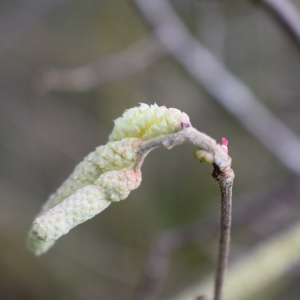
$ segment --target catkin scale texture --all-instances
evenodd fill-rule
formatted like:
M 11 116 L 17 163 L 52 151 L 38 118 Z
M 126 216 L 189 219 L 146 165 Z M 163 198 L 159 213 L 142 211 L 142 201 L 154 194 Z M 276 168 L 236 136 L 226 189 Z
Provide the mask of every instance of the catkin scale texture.
M 36 237 L 31 230 L 28 234 L 27 238 L 26 243 L 27 248 L 36 255 L 39 256 L 43 254 L 49 250 L 55 243 L 55 241 L 53 240 L 45 242 L 45 241 L 36 238 Z
M 133 166 L 138 153 L 138 149 L 142 141 L 141 139 L 133 138 L 126 138 L 119 141 L 114 141 L 102 146 L 97 147 L 95 151 L 86 156 L 82 162 L 78 164 L 73 172 L 55 193 L 51 194 L 42 209 L 42 213 L 47 211 L 61 202 L 79 189 L 87 185 L 93 184 L 99 177 L 103 173 L 114 170 L 120 170 L 125 168 L 129 168 Z
M 33 224 L 32 229 L 32 234 L 38 239 L 47 242 L 58 239 L 58 238 L 67 233 L 74 227 L 90 219 L 108 207 L 112 201 L 118 201 L 126 199 L 131 191 L 139 186 L 141 181 L 141 172 L 136 173 L 130 169 L 127 170 L 107 172 L 101 175 L 94 185 L 89 185 L 82 188 L 66 199 L 60 204 L 51 209 L 36 219 Z
M 61 236 L 69 232 L 70 229 L 83 222 L 91 218 L 108 207 L 111 202 L 106 200 L 105 199 L 103 192 L 100 187 L 89 185 L 80 189 L 64 201 L 36 219 L 33 224 L 32 232 L 35 237 L 45 242 L 58 239 Z
M 126 137 L 133 137 L 140 138 L 144 140 L 148 140 L 163 135 L 178 132 L 181 128 L 181 123 L 190 123 L 189 117 L 184 113 L 177 109 L 173 108 L 168 109 L 164 106 L 159 107 L 155 104 L 150 106 L 146 104 L 139 104 L 141 106 L 132 108 L 124 112 L 121 118 L 116 119 L 114 128 L 109 138 L 110 141 L 120 140 Z
M 95 151 L 86 156 L 82 162 L 76 166 L 75 170 L 56 192 L 50 195 L 50 196 L 43 206 L 41 211 L 38 216 L 39 217 L 53 208 L 82 188 L 89 185 L 93 185 L 100 175 L 112 170 L 119 170 L 132 167 L 138 154 L 138 149 L 142 141 L 141 139 L 133 138 L 126 138 L 119 141 L 108 142 L 106 145 L 97 147 Z M 30 231 L 27 238 L 27 248 L 38 256 L 46 252 L 53 246 L 55 242 L 54 240 L 46 241 L 37 238 L 35 233 L 34 235 L 32 231 Z

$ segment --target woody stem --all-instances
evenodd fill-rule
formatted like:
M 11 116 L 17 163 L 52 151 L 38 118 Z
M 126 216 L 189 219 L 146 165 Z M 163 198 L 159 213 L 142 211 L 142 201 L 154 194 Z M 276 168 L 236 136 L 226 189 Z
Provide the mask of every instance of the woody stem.
M 168 135 L 151 140 L 145 142 L 141 144 L 139 155 L 133 168 L 135 172 L 139 171 L 147 155 L 154 149 L 160 146 L 163 146 L 169 149 L 184 143 L 189 142 L 213 155 L 213 164 L 214 170 L 212 174 L 213 179 L 219 183 L 221 195 L 221 208 L 220 229 L 220 233 L 217 268 L 215 279 L 214 300 L 222 300 L 222 289 L 228 260 L 230 244 L 231 219 L 232 199 L 232 188 L 234 176 L 234 172 L 231 168 L 231 159 L 220 145 L 214 140 L 205 134 L 200 132 L 192 127 L 183 128 L 181 131 L 177 133 Z

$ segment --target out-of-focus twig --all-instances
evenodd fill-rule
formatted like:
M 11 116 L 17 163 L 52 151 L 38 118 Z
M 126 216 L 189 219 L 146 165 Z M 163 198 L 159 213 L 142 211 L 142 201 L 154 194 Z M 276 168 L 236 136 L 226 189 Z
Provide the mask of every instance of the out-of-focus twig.
M 159 235 L 150 249 L 146 263 L 145 268 L 133 299 L 136 300 L 145 300 L 156 299 L 162 286 L 163 281 L 166 275 L 169 265 L 171 255 L 176 250 L 192 242 L 200 242 L 210 238 L 217 234 L 217 218 L 207 220 L 207 222 L 197 222 L 184 227 L 167 230 L 159 234 Z
M 259 3 L 263 6 L 276 17 L 276 18 L 283 27 L 289 34 L 293 39 L 299 48 L 300 46 L 300 15 L 296 5 L 294 5 L 292 1 L 288 0 L 254 0 Z
M 51 90 L 66 91 L 85 91 L 95 87 L 102 83 L 106 83 L 120 79 L 133 74 L 146 68 L 152 64 L 167 52 L 154 35 L 150 34 L 145 37 L 121 52 L 104 57 L 85 65 L 71 69 L 59 70 L 54 69 L 46 71 L 36 78 L 34 85 L 41 91 L 46 92 Z
M 167 0 L 133 0 L 146 18 L 152 25 L 158 38 L 170 53 L 185 69 L 206 91 L 210 95 L 214 98 L 232 115 L 238 120 L 241 125 L 245 128 L 256 138 L 290 171 L 300 177 L 300 138 L 293 132 L 282 122 L 278 119 L 262 104 L 245 84 L 231 73 L 219 62 L 214 57 L 202 44 L 191 35 L 181 21 L 172 8 Z

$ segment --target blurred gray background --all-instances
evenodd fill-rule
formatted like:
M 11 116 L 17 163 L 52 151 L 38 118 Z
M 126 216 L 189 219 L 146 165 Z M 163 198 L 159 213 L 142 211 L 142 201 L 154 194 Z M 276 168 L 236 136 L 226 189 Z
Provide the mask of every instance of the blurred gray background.
M 97 146 L 106 143 L 115 119 L 125 110 L 142 103 L 163 105 L 178 108 L 188 114 L 194 127 L 221 141 L 223 136 L 229 140 L 229 153 L 232 158 L 235 173 L 233 227 L 230 264 L 236 261 L 292 224 L 299 218 L 299 172 L 288 167 L 257 138 L 255 129 L 251 132 L 233 115 L 158 42 L 151 24 L 147 22 L 133 1 L 115 0 L 1 0 L 0 8 L 0 300 L 65 299 L 87 300 L 168 299 L 203 279 L 215 270 L 218 234 L 219 196 L 218 186 L 210 178 L 212 167 L 207 164 L 200 164 L 192 155 L 193 147 L 187 145 L 171 150 L 159 149 L 150 154 L 144 165 L 142 185 L 123 202 L 114 204 L 98 216 L 76 228 L 59 240 L 49 253 L 37 258 L 25 249 L 25 238 L 31 223 L 45 200 L 67 177 L 78 163 Z M 170 4 L 191 34 L 208 49 L 222 65 L 248 87 L 267 110 L 297 135 L 300 131 L 300 54 L 298 46 L 260 1 L 208 0 L 171 0 Z M 275 299 L 298 300 L 300 291 L 300 264 L 296 263 L 268 285 L 242 298 L 262 300 Z M 258 115 L 252 113 L 251 118 L 261 130 L 281 144 L 283 138 Z M 150 249 L 156 254 L 157 273 L 149 271 L 155 279 L 144 276 Z M 292 149 L 281 156 L 296 155 Z M 148 289 L 150 299 L 143 295 L 143 289 Z M 294 3 L 300 9 L 300 0 Z M 276 149 L 276 144 L 268 147 Z M 263 131 L 266 124 L 268 132 Z

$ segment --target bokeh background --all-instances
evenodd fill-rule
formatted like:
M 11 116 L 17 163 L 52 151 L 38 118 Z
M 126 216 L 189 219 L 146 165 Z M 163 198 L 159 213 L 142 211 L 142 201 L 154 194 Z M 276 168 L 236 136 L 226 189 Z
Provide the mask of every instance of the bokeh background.
M 210 177 L 211 165 L 198 163 L 192 155 L 193 147 L 187 145 L 171 150 L 159 149 L 150 154 L 144 165 L 142 185 L 125 201 L 112 205 L 100 215 L 81 225 L 59 240 L 47 254 L 37 258 L 25 249 L 26 234 L 34 217 L 47 197 L 63 182 L 81 160 L 98 145 L 105 144 L 113 126 L 113 121 L 127 109 L 142 103 L 163 105 L 180 109 L 190 116 L 193 126 L 220 141 L 223 136 L 227 138 L 235 172 L 233 226 L 230 264 L 234 264 L 271 238 L 284 232 L 299 219 L 299 174 L 283 165 L 268 149 L 233 116 L 159 44 L 151 27 L 132 0 L 1 0 L 0 5 L 0 299 L 11 300 L 35 299 L 82 300 L 172 299 L 177 294 L 202 281 L 215 270 L 218 235 L 219 190 Z M 300 52 L 295 42 L 259 1 L 173 0 L 169 2 L 191 34 L 208 49 L 223 66 L 248 86 L 260 101 L 275 117 L 300 136 Z M 295 262 L 263 287 L 246 293 L 242 299 L 272 299 L 299 300 L 300 263 Z M 294 0 L 294 5 L 300 9 L 300 1 Z M 264 269 L 258 267 L 257 274 L 263 274 Z M 150 252 L 152 259 L 146 268 Z

